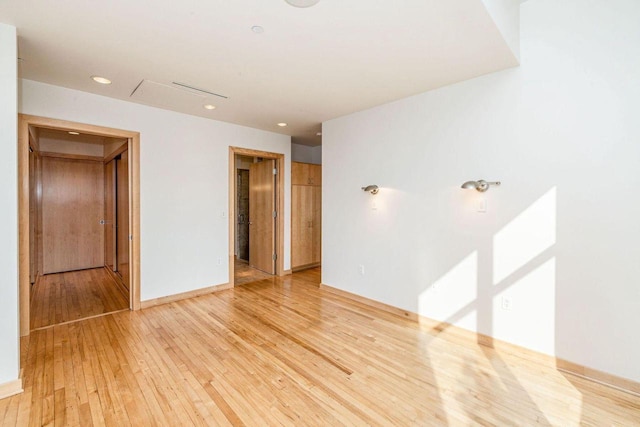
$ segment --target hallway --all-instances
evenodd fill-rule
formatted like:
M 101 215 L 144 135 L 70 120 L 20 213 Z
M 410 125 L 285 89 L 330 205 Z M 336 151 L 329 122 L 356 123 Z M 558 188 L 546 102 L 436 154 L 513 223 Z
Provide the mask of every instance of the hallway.
M 38 278 L 32 289 L 31 310 L 31 326 L 32 330 L 122 310 L 127 310 L 129 306 L 129 296 L 125 294 L 124 290 L 104 268 L 91 269 L 45 275 Z

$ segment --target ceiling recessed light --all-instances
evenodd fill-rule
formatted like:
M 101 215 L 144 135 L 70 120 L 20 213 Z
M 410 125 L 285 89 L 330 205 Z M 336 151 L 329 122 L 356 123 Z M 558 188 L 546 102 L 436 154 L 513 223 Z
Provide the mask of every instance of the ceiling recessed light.
M 72 131 L 68 131 L 68 134 L 73 135 L 80 135 L 80 133 L 78 132 Z
M 111 80 L 108 79 L 104 77 L 98 76 L 93 76 L 90 78 L 96 82 L 101 84 L 108 85 L 112 83 Z
M 251 27 L 251 29 L 254 33 L 259 34 L 263 33 L 264 32 L 264 28 L 261 26 L 256 25 L 256 26 Z
M 287 125 L 287 123 L 281 122 L 282 123 L 277 123 L 277 126 L 282 127 L 286 127 Z
M 318 132 L 317 131 L 316 136 L 322 136 L 322 132 Z
M 205 109 L 209 110 L 213 110 L 217 107 L 211 104 L 207 104 L 203 106 Z
M 285 0 L 287 3 L 295 7 L 304 8 L 312 6 L 318 3 L 321 0 Z

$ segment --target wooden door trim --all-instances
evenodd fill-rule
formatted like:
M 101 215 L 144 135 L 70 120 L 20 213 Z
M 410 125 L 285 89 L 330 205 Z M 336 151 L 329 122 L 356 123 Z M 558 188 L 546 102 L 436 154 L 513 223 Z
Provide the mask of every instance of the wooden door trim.
M 127 139 L 130 156 L 129 178 L 130 222 L 130 228 L 133 239 L 129 241 L 130 249 L 130 271 L 131 276 L 130 309 L 135 310 L 140 310 L 140 180 L 139 148 L 140 142 L 140 136 L 138 132 L 117 129 L 49 118 L 22 114 L 18 114 L 18 199 L 19 263 L 19 291 L 20 333 L 22 337 L 30 334 L 30 290 L 29 267 L 30 263 L 29 234 L 30 221 L 29 214 L 29 190 L 30 186 L 29 171 L 29 141 L 30 127 L 53 129 L 65 131 L 76 131 L 101 136 Z
M 230 287 L 234 287 L 235 264 L 234 260 L 235 248 L 235 179 L 236 165 L 235 158 L 236 154 L 276 160 L 276 167 L 278 171 L 276 183 L 276 204 L 278 214 L 276 224 L 276 245 L 277 257 L 275 269 L 277 276 L 283 276 L 287 274 L 284 268 L 284 227 L 285 205 L 284 197 L 285 195 L 285 159 L 284 154 L 231 146 L 229 148 L 229 179 L 228 190 L 229 198 L 228 202 L 229 206 L 228 212 L 229 228 L 229 282 Z
M 98 156 L 94 156 L 74 154 L 61 153 L 49 152 L 44 152 L 40 151 L 39 154 L 42 157 L 57 158 L 71 160 L 90 161 L 104 163 L 103 157 Z
M 106 156 L 102 159 L 105 164 L 108 163 L 124 152 L 128 150 L 128 143 L 123 143 L 123 145 L 117 148 L 111 153 Z

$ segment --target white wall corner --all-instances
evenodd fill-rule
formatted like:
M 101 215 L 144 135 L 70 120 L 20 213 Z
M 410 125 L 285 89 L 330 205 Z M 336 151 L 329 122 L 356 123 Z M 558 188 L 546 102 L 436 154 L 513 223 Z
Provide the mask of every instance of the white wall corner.
M 505 41 L 517 60 L 520 61 L 520 6 L 523 0 L 482 0 L 489 14 L 495 23 L 498 29 Z
M 18 240 L 17 226 L 18 222 L 17 175 L 17 36 L 15 27 L 0 23 L 0 146 L 4 152 L 0 160 L 0 198 L 3 202 L 3 208 L 0 212 L 0 279 L 0 342 L 3 348 L 0 354 L 0 394 L 3 390 L 4 384 L 13 383 L 19 376 L 19 331 L 18 308 Z

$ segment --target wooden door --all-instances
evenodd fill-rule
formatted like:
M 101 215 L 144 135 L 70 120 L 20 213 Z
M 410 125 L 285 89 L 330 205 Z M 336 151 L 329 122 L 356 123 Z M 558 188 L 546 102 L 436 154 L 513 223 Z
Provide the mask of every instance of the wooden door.
M 44 274 L 100 267 L 104 266 L 104 236 L 103 227 L 100 223 L 104 212 L 104 175 L 102 162 L 66 159 L 62 158 L 44 157 L 42 161 L 42 208 L 43 270 Z
M 297 162 L 291 162 L 291 169 L 292 167 L 291 175 L 292 185 L 309 185 L 309 164 L 305 163 Z
M 321 262 L 321 207 L 322 187 L 318 186 L 313 186 L 308 188 L 310 188 L 312 192 L 311 201 L 312 199 L 310 218 L 311 216 L 312 230 L 312 234 L 311 239 L 312 243 L 311 254 L 311 263 L 317 264 Z M 319 179 L 319 175 L 315 176 Z
M 294 185 L 292 188 L 292 246 L 291 263 L 292 267 L 304 266 L 313 263 L 312 250 L 313 228 L 311 210 L 310 208 L 313 202 L 313 193 L 314 187 L 303 185 Z
M 109 161 L 105 166 L 105 213 L 104 217 L 105 221 L 104 227 L 105 233 L 105 265 L 113 271 L 117 271 L 116 256 L 116 242 L 117 238 L 116 233 L 117 230 L 116 225 L 116 159 Z
M 34 284 L 38 273 L 38 242 L 37 238 L 38 210 L 37 183 L 36 185 L 37 175 L 36 171 L 39 159 L 35 151 L 29 151 L 29 180 L 30 184 L 29 193 L 29 237 L 30 259 L 30 283 Z
M 291 174 L 292 185 L 310 185 L 321 186 L 322 172 L 321 165 L 297 162 L 291 162 L 292 171 Z
M 116 226 L 117 230 L 116 243 L 116 254 L 117 271 L 120 276 L 125 287 L 130 290 L 129 281 L 129 200 L 128 157 L 128 152 L 124 151 L 116 163 L 116 184 L 117 188 L 116 209 Z
M 308 166 L 308 184 L 311 185 L 317 186 L 321 186 L 322 180 L 322 169 L 320 165 L 310 164 Z
M 249 191 L 249 262 L 250 266 L 270 274 L 275 274 L 275 220 L 274 215 L 275 209 L 275 177 L 274 172 L 276 160 L 266 159 L 262 162 L 250 164 Z

